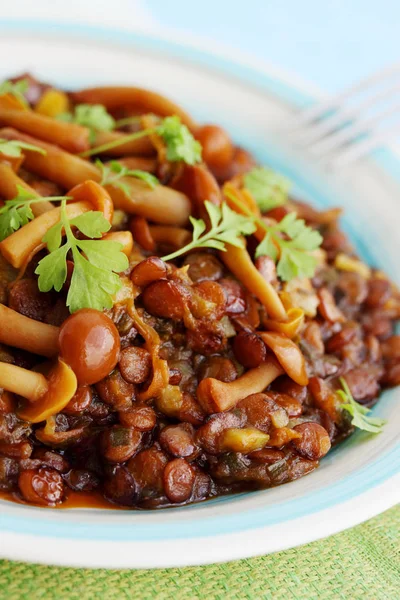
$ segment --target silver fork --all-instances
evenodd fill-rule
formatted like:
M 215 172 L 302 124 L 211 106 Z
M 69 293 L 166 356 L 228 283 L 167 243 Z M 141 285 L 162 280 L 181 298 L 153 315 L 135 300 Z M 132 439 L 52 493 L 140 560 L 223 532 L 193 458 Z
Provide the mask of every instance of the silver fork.
M 400 63 L 396 63 L 354 85 L 335 97 L 322 101 L 303 110 L 297 115 L 290 131 L 291 137 L 295 144 L 307 149 L 322 164 L 333 169 L 344 168 L 379 147 L 393 140 L 400 135 Z

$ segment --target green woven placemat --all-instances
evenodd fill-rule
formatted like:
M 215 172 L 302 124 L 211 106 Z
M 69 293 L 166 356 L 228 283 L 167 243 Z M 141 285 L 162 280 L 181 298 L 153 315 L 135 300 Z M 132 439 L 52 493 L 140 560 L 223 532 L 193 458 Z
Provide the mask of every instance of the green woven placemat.
M 263 557 L 217 565 L 179 569 L 124 571 L 98 569 L 97 570 L 48 567 L 0 560 L 0 600 L 91 600 L 95 599 L 114 600 L 130 599 L 147 600 L 359 600 L 400 600 L 400 505 L 360 526 L 324 540 L 286 551 Z

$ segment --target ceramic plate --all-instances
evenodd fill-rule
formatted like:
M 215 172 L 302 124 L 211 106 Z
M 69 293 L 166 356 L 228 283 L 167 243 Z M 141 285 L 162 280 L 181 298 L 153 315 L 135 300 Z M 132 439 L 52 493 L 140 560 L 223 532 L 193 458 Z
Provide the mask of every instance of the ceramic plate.
M 280 75 L 276 70 L 246 62 L 243 58 L 203 49 L 196 44 L 142 34 L 60 25 L 1 22 L 0 55 L 8 59 L 1 61 L 0 78 L 29 69 L 40 78 L 71 88 L 98 84 L 129 83 L 161 91 L 179 102 L 201 121 L 220 123 L 228 128 L 237 142 L 252 150 L 260 161 L 278 169 L 292 179 L 299 194 L 318 205 L 343 205 L 346 209 L 344 225 L 363 258 L 388 272 L 395 280 L 400 281 L 400 238 L 399 234 L 400 164 L 394 152 L 383 151 L 340 175 L 320 173 L 313 160 L 286 143 L 282 131 L 297 106 L 311 101 L 313 93 Z M 372 437 L 360 431 L 328 455 L 316 471 L 298 481 L 269 490 L 224 497 L 193 506 L 152 512 L 85 510 L 47 510 L 0 501 L 0 557 L 71 566 L 116 568 L 181 566 L 231 560 L 285 549 L 330 535 L 357 524 L 396 504 L 400 498 L 400 446 L 398 442 L 398 423 L 399 389 L 385 393 L 374 412 L 389 420 L 382 434 Z

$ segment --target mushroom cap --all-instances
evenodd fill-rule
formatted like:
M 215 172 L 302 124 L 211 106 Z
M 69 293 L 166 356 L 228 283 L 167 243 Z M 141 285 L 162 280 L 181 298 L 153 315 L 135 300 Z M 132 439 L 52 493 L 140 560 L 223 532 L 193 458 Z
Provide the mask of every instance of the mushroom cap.
M 73 371 L 64 361 L 59 358 L 57 363 L 50 371 L 47 379 L 48 383 L 48 388 L 44 395 L 36 402 L 26 402 L 22 409 L 17 412 L 20 419 L 34 423 L 38 423 L 45 420 L 61 411 L 69 402 L 75 393 L 77 388 L 77 378 Z

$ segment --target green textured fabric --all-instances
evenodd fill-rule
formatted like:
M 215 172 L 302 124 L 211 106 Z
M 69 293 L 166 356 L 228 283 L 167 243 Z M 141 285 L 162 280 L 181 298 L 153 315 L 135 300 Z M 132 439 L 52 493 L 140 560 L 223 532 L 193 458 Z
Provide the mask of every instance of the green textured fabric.
M 217 565 L 179 569 L 124 571 L 98 569 L 97 570 L 48 567 L 0 560 L 0 600 L 91 600 L 95 599 L 114 600 L 130 599 L 147 600 L 359 600 L 400 600 L 400 505 L 360 526 L 327 539 L 294 549 L 263 557 Z

